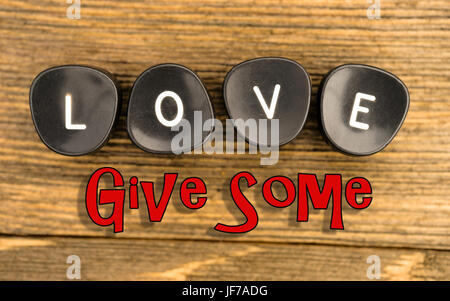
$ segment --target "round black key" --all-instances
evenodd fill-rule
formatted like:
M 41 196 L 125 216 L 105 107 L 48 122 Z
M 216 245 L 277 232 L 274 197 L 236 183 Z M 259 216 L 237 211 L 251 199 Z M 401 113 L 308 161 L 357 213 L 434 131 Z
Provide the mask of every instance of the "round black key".
M 178 154 L 187 152 L 202 145 L 212 132 L 212 127 L 205 127 L 209 130 L 203 130 L 203 125 L 206 121 L 214 118 L 212 106 L 207 91 L 198 76 L 186 67 L 174 64 L 163 64 L 149 68 L 140 75 L 135 82 L 131 93 L 128 110 L 127 125 L 129 135 L 132 141 L 142 150 L 153 153 L 171 153 Z M 182 139 L 178 137 L 186 137 Z
M 397 133 L 405 120 L 409 106 L 409 93 L 403 82 L 394 75 L 376 67 L 349 64 L 338 67 L 330 72 L 322 82 L 320 94 L 320 114 L 323 131 L 327 139 L 341 152 L 353 155 L 370 155 L 380 151 L 390 143 Z
M 88 154 L 98 149 L 106 143 L 117 119 L 121 104 L 121 95 L 120 88 L 111 74 L 86 66 L 67 65 L 51 68 L 40 73 L 33 81 L 30 91 L 30 105 L 32 117 L 36 130 L 44 144 L 57 153 L 70 156 L 76 156 Z
M 268 138 L 251 136 L 249 131 L 243 127 L 236 126 L 237 133 L 246 139 L 249 143 L 261 145 L 269 145 L 273 146 L 286 144 L 296 137 L 303 127 L 308 114 L 311 95 L 311 84 L 309 76 L 305 69 L 295 61 L 283 58 L 268 57 L 270 58 L 259 58 L 243 62 L 231 69 L 227 75 L 223 87 L 223 94 L 229 115 L 235 121 L 240 119 L 244 121 L 255 120 L 258 127 L 257 133 L 261 132 L 259 126 L 265 126 L 262 132 L 267 132 Z M 272 120 L 278 120 L 279 125 L 278 138 L 278 144 L 272 138 Z M 260 123 L 260 120 L 265 120 L 265 123 Z

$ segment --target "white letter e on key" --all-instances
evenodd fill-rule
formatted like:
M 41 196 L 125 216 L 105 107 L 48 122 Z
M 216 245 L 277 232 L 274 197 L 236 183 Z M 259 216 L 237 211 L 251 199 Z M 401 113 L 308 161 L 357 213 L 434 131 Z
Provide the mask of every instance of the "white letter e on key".
M 360 122 L 356 121 L 358 112 L 365 113 L 369 113 L 369 108 L 360 106 L 361 99 L 363 99 L 368 100 L 373 102 L 376 101 L 376 97 L 372 95 L 362 93 L 358 92 L 355 97 L 354 103 L 349 123 L 351 127 L 357 128 L 363 130 L 367 130 L 369 129 L 369 125 L 365 123 Z

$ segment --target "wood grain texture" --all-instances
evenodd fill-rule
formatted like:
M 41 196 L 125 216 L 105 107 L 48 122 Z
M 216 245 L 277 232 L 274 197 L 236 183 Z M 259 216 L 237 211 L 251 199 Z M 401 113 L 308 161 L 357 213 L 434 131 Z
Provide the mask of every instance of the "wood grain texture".
M 367 270 L 369 266 L 366 261 L 369 256 L 376 255 L 381 258 L 380 280 L 446 280 L 450 277 L 449 270 L 445 268 L 450 264 L 450 253 L 445 251 L 398 249 L 395 253 L 388 249 L 333 246 L 303 245 L 236 242 L 211 242 L 192 241 L 108 239 L 92 238 L 88 239 L 70 238 L 22 238 L 0 237 L 0 280 L 14 280 L 18 278 L 24 280 L 66 280 L 67 256 L 74 255 L 80 256 L 81 280 L 175 280 L 179 281 L 212 280 L 258 280 L 262 281 L 279 280 L 291 281 L 296 280 L 367 280 Z M 11 270 L 21 272 L 12 275 Z
M 366 16 L 366 0 L 303 1 L 299 0 L 208 0 L 104 1 L 82 0 L 81 20 L 67 20 L 65 0 L 22 1 L 0 0 L 0 233 L 8 235 L 35 235 L 92 237 L 91 249 L 103 244 L 101 237 L 123 238 L 114 242 L 118 248 L 126 248 L 137 239 L 164 239 L 200 241 L 205 254 L 220 241 L 226 246 L 258 247 L 260 243 L 280 244 L 281 250 L 312 247 L 317 254 L 338 248 L 350 251 L 376 247 L 393 260 L 400 260 L 402 254 L 439 254 L 444 277 L 448 277 L 448 253 L 427 250 L 450 250 L 450 39 L 450 3 L 446 0 L 404 0 L 382 1 L 381 20 L 369 20 Z M 126 111 L 129 91 L 136 77 L 148 67 L 167 62 L 183 64 L 198 73 L 211 95 L 216 116 L 223 121 L 227 116 L 221 93 L 222 82 L 228 70 L 240 61 L 261 56 L 283 56 L 300 62 L 310 73 L 313 85 L 312 107 L 305 127 L 297 138 L 281 148 L 279 164 L 269 167 L 260 166 L 260 155 L 206 155 L 158 156 L 145 153 L 132 144 L 125 131 Z M 39 72 L 51 66 L 73 63 L 96 66 L 108 70 L 118 78 L 124 91 L 124 104 L 119 124 L 108 144 L 95 154 L 76 158 L 63 157 L 48 150 L 39 140 L 31 120 L 28 101 L 29 84 Z M 316 94 L 319 82 L 329 70 L 344 63 L 363 63 L 383 68 L 399 76 L 410 89 L 411 105 L 405 124 L 393 142 L 382 153 L 362 158 L 348 157 L 335 151 L 323 140 L 318 127 Z M 201 176 L 206 180 L 209 200 L 200 211 L 191 212 L 180 205 L 178 193 L 174 193 L 161 224 L 149 224 L 144 202 L 139 211 L 125 212 L 125 232 L 117 235 L 92 223 L 85 212 L 84 195 L 88 177 L 96 168 L 111 166 L 119 170 L 126 179 L 135 175 L 141 180 L 156 181 L 158 194 L 164 172 L 179 172 L 179 178 Z M 321 179 L 325 173 L 341 173 L 346 180 L 361 175 L 372 183 L 375 198 L 368 210 L 356 211 L 344 204 L 345 231 L 329 231 L 330 211 L 312 211 L 309 223 L 295 223 L 296 203 L 287 209 L 275 209 L 266 204 L 259 193 L 262 184 L 267 177 L 280 174 L 294 178 L 298 172 L 318 174 Z M 255 231 L 239 236 L 224 235 L 211 230 L 217 222 L 233 224 L 243 221 L 243 216 L 233 203 L 228 190 L 229 179 L 241 170 L 252 171 L 258 180 L 257 188 L 245 192 L 258 211 L 260 220 Z M 3 269 L 0 278 L 40 278 L 25 264 L 22 270 Z M 74 239 L 49 240 L 60 253 L 65 244 L 76 244 Z M 263 267 L 252 269 L 254 279 L 264 278 L 266 273 Z M 289 243 L 337 245 L 341 247 L 290 246 Z M 312 269 L 303 279 L 319 277 Z M 27 247 L 22 254 L 27 258 L 33 252 Z M 53 249 L 47 246 L 40 249 L 43 255 Z M 245 278 L 244 272 L 238 270 L 237 279 Z M 224 260 L 223 270 L 233 265 Z M 357 264 L 347 260 L 348 269 Z M 352 279 L 360 277 L 349 272 Z M 139 276 L 123 275 L 127 279 Z M 186 263 L 177 259 L 180 266 Z

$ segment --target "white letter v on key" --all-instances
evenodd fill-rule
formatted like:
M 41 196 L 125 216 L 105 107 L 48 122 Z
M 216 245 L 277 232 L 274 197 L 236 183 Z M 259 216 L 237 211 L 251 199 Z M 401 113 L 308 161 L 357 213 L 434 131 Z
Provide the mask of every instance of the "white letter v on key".
M 268 107 L 266 102 L 258 86 L 254 86 L 253 89 L 265 113 L 268 119 L 272 119 L 274 116 L 275 111 L 278 99 L 281 86 L 278 84 L 276 84 L 274 90 L 271 102 L 270 104 L 270 108 Z

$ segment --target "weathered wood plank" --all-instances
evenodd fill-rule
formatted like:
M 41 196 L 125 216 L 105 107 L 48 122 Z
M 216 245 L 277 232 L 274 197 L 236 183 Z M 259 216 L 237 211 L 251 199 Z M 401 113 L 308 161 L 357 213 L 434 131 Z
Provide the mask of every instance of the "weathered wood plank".
M 286 244 L 210 242 L 194 241 L 108 239 L 40 238 L 0 237 L 0 280 L 67 280 L 66 271 L 69 266 L 66 262 L 68 255 L 78 255 L 81 261 L 81 280 L 272 280 L 367 280 L 368 256 L 375 255 L 380 258 L 380 280 L 447 280 L 450 276 L 450 253 L 446 251 L 370 248 Z

